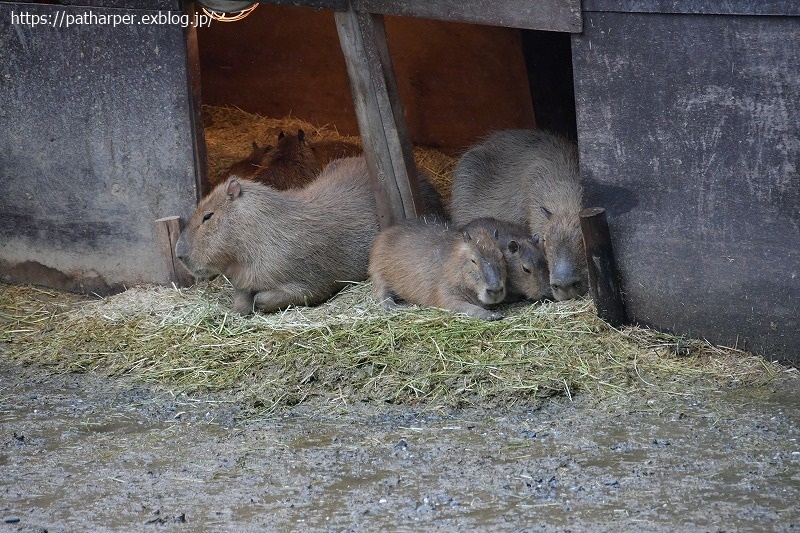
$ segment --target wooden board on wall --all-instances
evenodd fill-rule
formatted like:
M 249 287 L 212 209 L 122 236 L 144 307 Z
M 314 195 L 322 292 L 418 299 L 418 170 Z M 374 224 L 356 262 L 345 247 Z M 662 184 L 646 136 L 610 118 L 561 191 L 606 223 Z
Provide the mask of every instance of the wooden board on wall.
M 492 129 L 534 127 L 533 109 L 521 43 L 521 30 L 386 16 L 386 32 L 412 143 L 456 151 L 464 148 Z M 334 125 L 341 134 L 357 136 L 358 132 L 345 66 L 336 31 L 332 11 L 261 4 L 246 20 L 228 24 L 218 23 L 198 31 L 202 74 L 202 95 L 204 104 L 237 106 L 244 110 L 272 117 L 294 116 L 319 125 Z
M 11 14 L 22 6 L 32 16 L 55 17 L 57 12 L 75 17 L 85 12 L 84 7 L 22 4 L 0 2 L 0 125 L 0 208 L 0 281 L 38 284 L 75 291 L 109 294 L 137 284 L 168 284 L 174 275 L 171 259 L 161 254 L 155 220 L 167 216 L 188 217 L 197 205 L 199 170 L 194 142 L 195 125 L 187 61 L 187 33 L 179 25 L 81 25 L 69 27 L 14 25 Z M 94 14 L 141 16 L 141 10 L 95 7 Z

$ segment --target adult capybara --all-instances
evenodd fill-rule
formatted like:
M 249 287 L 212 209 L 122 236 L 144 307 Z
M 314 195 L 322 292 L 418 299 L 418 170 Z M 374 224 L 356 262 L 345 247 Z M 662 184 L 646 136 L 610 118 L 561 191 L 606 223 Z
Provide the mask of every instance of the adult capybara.
M 531 234 L 541 234 L 550 270 L 550 284 L 555 300 L 564 300 L 585 294 L 588 289 L 588 271 L 579 220 L 583 193 L 580 185 L 577 149 L 575 144 L 555 134 L 539 130 L 507 130 L 493 133 L 464 153 L 455 166 L 452 186 L 451 217 L 458 227 L 480 217 L 493 217 L 525 225 L 529 228 Z
M 523 299 L 540 300 L 552 298 L 552 293 L 549 280 L 549 270 L 541 240 L 537 234 L 531 235 L 527 227 L 520 224 L 516 224 L 491 218 L 478 218 L 459 229 L 472 233 L 479 227 L 491 233 L 497 233 L 499 245 L 506 263 L 508 279 L 505 302 L 515 302 Z
M 260 162 L 260 169 L 253 179 L 279 190 L 295 189 L 304 187 L 317 178 L 321 170 L 317 159 L 310 145 L 306 140 L 304 131 L 300 129 L 296 135 L 286 135 L 280 131 L 277 144 L 271 149 L 266 151 Z
M 485 308 L 502 302 L 505 296 L 506 268 L 496 237 L 483 228 L 476 228 L 474 233 L 457 231 L 442 223 L 416 219 L 404 221 L 381 231 L 376 238 L 370 254 L 369 273 L 373 281 L 376 298 L 388 308 L 397 307 L 396 298 L 412 303 L 442 308 L 488 320 L 500 319 L 503 315 Z
M 367 278 L 370 247 L 378 230 L 376 206 L 366 165 L 362 157 L 334 161 L 307 188 L 279 191 L 260 183 L 231 177 L 216 187 L 198 206 L 176 243 L 176 255 L 196 277 L 205 278 L 218 274 L 224 274 L 234 286 L 234 312 L 247 315 L 255 309 L 271 312 L 292 305 L 312 305 L 322 302 L 344 287 L 348 281 L 361 281 Z
M 254 141 L 252 145 L 251 153 L 245 158 L 233 164 L 224 174 L 225 178 L 232 176 L 236 176 L 247 179 L 254 179 L 261 169 L 262 160 L 267 152 L 274 148 L 270 145 L 261 147 Z

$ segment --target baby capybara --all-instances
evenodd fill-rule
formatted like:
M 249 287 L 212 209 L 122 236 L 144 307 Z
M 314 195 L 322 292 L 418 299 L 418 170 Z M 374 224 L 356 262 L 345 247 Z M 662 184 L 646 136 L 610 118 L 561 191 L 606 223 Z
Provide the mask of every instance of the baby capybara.
M 549 281 L 549 271 L 544 250 L 538 235 L 531 235 L 526 226 L 490 218 L 479 218 L 462 227 L 460 231 L 474 232 L 476 228 L 480 227 L 492 233 L 497 232 L 499 244 L 506 263 L 508 278 L 505 302 L 515 302 L 523 299 L 540 300 L 552 298 L 552 294 Z
M 271 145 L 261 147 L 254 141 L 252 145 L 251 153 L 244 159 L 233 164 L 224 174 L 225 178 L 232 176 L 236 176 L 247 179 L 254 179 L 257 174 L 262 170 L 261 166 L 263 158 L 268 151 L 273 149 Z
M 304 187 L 317 178 L 321 170 L 317 159 L 310 145 L 306 140 L 304 131 L 300 128 L 295 136 L 285 134 L 280 132 L 277 143 L 274 148 L 266 151 L 260 162 L 260 169 L 253 179 L 279 190 L 295 189 Z
M 381 231 L 376 238 L 370 254 L 369 273 L 372 279 L 376 298 L 388 309 L 398 306 L 397 299 L 410 303 L 436 307 L 488 320 L 498 320 L 504 316 L 486 308 L 504 301 L 506 285 L 506 267 L 496 236 L 482 228 L 476 228 L 474 232 L 463 232 L 452 229 L 442 223 L 416 219 L 402 222 Z
M 579 219 L 583 193 L 579 178 L 577 148 L 575 144 L 555 134 L 540 130 L 506 130 L 493 133 L 463 154 L 455 167 L 452 187 L 451 216 L 455 225 L 462 226 L 476 218 L 493 217 L 527 226 L 531 234 L 541 234 L 550 271 L 550 284 L 555 300 L 564 300 L 585 294 L 588 289 L 588 272 Z
M 313 305 L 326 300 L 350 282 L 366 280 L 370 247 L 378 230 L 376 205 L 363 157 L 334 161 L 319 177 L 305 188 L 280 191 L 257 182 L 232 177 L 219 185 L 201 201 L 176 243 L 176 255 L 197 278 L 206 278 L 219 274 L 225 275 L 234 286 L 234 313 L 249 314 L 255 309 L 271 312 L 292 305 Z

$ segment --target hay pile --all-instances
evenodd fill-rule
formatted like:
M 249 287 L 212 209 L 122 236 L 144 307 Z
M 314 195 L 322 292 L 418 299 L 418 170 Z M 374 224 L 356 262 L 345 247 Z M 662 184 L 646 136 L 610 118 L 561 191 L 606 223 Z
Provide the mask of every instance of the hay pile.
M 213 106 L 204 106 L 204 127 L 207 146 L 208 168 L 209 179 L 212 186 L 217 184 L 223 177 L 225 171 L 234 163 L 249 156 L 254 141 L 261 146 L 274 145 L 281 131 L 290 134 L 296 133 L 298 129 L 303 129 L 307 140 L 312 143 L 323 140 L 345 141 L 361 146 L 360 137 L 340 135 L 335 128 L 327 126 L 318 127 L 297 118 L 272 119 L 249 113 L 235 107 Z M 414 154 L 418 167 L 427 174 L 433 184 L 445 199 L 449 198 L 452 169 L 455 163 L 454 159 L 434 149 L 422 147 L 414 147 Z
M 57 291 L 0 285 L 1 346 L 11 360 L 49 366 L 58 371 L 92 372 L 110 376 L 127 376 L 178 392 L 220 391 L 246 408 L 271 411 L 314 399 L 326 402 L 364 402 L 423 403 L 428 406 L 483 406 L 531 404 L 554 395 L 590 394 L 599 398 L 636 392 L 686 394 L 689 387 L 714 388 L 767 382 L 784 371 L 781 367 L 746 353 L 634 327 L 616 330 L 597 319 L 590 300 L 511 306 L 505 308 L 506 320 L 486 322 L 426 307 L 387 313 L 372 299 L 369 282 L 354 285 L 321 306 L 246 318 L 229 315 L 232 289 L 223 278 L 182 290 L 159 287 L 138 287 L 105 299 L 88 299 Z
M 219 391 L 246 407 L 270 411 L 317 398 L 325 402 L 422 402 L 430 406 L 488 406 L 535 402 L 554 395 L 590 394 L 599 398 L 636 392 L 685 394 L 688 386 L 713 388 L 768 382 L 784 369 L 747 353 L 633 327 L 616 331 L 597 318 L 590 300 L 505 307 L 506 319 L 490 323 L 427 307 L 387 313 L 373 300 L 370 283 L 356 284 L 321 306 L 246 318 L 230 315 L 232 289 L 224 278 L 183 290 L 142 286 L 105 299 L 91 299 L 57 291 L 0 285 L 0 355 L 22 363 L 46 365 L 58 371 L 93 372 L 110 376 L 127 376 L 179 392 Z M 210 107 L 205 108 L 210 177 L 213 184 L 232 163 L 248 155 L 253 141 L 263 144 L 274 143 L 280 131 L 305 130 L 308 140 L 360 140 L 339 136 L 335 129 L 315 127 L 297 119 L 267 119 L 232 108 Z M 415 148 L 417 162 L 447 199 L 454 160 L 434 150 Z

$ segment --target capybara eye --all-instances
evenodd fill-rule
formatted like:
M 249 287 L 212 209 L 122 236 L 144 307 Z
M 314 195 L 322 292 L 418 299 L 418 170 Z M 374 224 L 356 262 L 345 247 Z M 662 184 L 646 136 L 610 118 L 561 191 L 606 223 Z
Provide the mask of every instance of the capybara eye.
M 213 216 L 214 212 L 208 212 L 210 213 L 206 213 L 203 217 L 202 222 L 204 222 L 208 220 Z
M 524 272 L 530 274 L 531 272 L 531 270 L 525 266 L 523 264 L 522 268 Z

